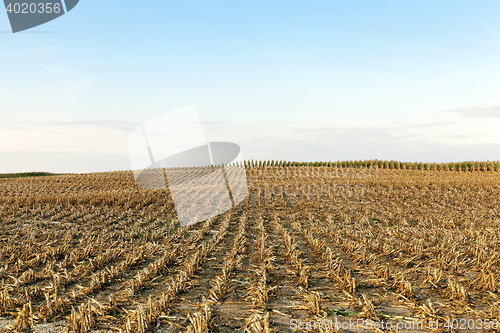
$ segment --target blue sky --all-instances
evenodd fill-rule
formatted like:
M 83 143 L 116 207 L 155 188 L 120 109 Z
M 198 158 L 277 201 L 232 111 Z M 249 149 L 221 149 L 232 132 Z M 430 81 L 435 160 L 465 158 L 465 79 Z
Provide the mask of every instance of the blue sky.
M 82 0 L 75 9 L 58 19 L 25 32 L 11 34 L 6 12 L 0 14 L 0 172 L 32 171 L 83 172 L 130 169 L 126 138 L 135 126 L 166 112 L 193 104 L 197 107 L 208 140 L 238 142 L 246 159 L 305 160 L 390 159 L 409 161 L 428 161 L 499 160 L 500 150 L 500 22 L 500 1 L 387 1 L 383 0 L 347 1 L 108 1 Z

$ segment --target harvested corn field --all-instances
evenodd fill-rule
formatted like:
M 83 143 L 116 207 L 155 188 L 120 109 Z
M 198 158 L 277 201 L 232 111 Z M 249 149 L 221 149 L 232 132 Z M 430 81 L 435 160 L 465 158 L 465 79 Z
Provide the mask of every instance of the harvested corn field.
M 181 228 L 168 190 L 147 190 L 136 187 L 132 172 L 121 172 L 0 179 L 0 315 L 4 320 L 4 332 L 42 331 L 54 323 L 49 332 L 287 332 L 293 329 L 313 332 L 337 332 L 460 331 L 462 326 L 469 332 L 499 331 L 500 308 L 500 173 L 494 168 L 477 168 L 472 171 L 447 171 L 443 168 L 402 169 L 353 166 L 246 166 L 249 195 L 243 202 L 227 212 L 199 223 Z

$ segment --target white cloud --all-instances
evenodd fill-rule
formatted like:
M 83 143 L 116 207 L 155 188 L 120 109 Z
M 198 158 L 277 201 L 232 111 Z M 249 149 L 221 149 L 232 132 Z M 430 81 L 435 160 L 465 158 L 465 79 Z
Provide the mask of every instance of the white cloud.
M 114 154 L 84 153 L 65 153 L 49 151 L 20 151 L 4 152 L 0 151 L 0 159 L 2 162 L 0 165 L 0 173 L 28 172 L 33 171 L 40 171 L 60 173 L 84 173 L 100 171 L 107 171 L 130 170 L 130 164 L 128 156 Z
M 436 140 L 429 136 L 416 136 L 409 134 L 394 133 L 392 128 L 360 127 L 338 128 L 325 128 L 307 129 L 301 128 L 291 129 L 286 135 L 272 136 L 261 133 L 255 137 L 244 139 L 240 141 L 245 158 L 256 156 L 255 159 L 279 159 L 305 161 L 309 160 L 318 161 L 369 159 L 380 159 L 408 161 L 430 161 L 441 162 L 475 160 L 500 160 L 500 142 L 484 143 L 458 143 L 456 138 Z M 466 134 L 465 142 L 471 138 Z
M 123 128 L 132 125 L 124 121 L 109 121 L 65 122 L 34 122 L 0 123 L 0 152 L 38 151 L 53 152 L 69 154 L 73 153 L 112 154 L 127 155 L 126 142 L 126 138 L 129 132 Z
M 342 119 L 303 116 L 292 119 L 270 119 L 266 121 L 248 118 L 244 120 L 214 119 L 202 122 L 207 140 L 233 142 L 241 146 L 244 159 L 296 160 L 300 161 L 317 160 L 388 159 L 407 161 L 430 161 L 441 162 L 475 160 L 500 160 L 499 118 L 483 118 L 484 114 L 473 113 L 474 108 L 461 108 L 459 112 L 442 112 L 434 115 L 414 114 L 411 118 L 403 115 L 399 118 L 362 117 L 355 121 L 353 117 Z M 128 135 L 138 124 L 130 121 L 118 119 L 102 119 L 104 120 L 29 121 L 0 123 L 0 172 L 28 171 L 33 170 L 65 172 L 81 172 L 130 169 L 128 150 Z M 494 107 L 481 108 L 490 112 Z
M 82 127 L 80 126 L 97 127 L 102 127 L 114 129 L 128 132 L 132 131 L 135 127 L 139 126 L 139 123 L 121 120 L 111 119 L 106 120 L 82 121 L 50 121 L 45 123 L 45 124 L 49 124 L 61 126 L 75 126 Z M 44 123 L 38 123 L 43 125 Z
M 465 117 L 470 118 L 496 118 L 500 117 L 500 104 L 493 104 L 491 105 L 483 105 L 471 106 L 449 110 L 449 112 Z
M 398 121 L 386 121 L 385 125 L 381 120 L 374 123 L 360 119 L 357 125 L 355 123 L 343 124 L 316 119 L 315 123 L 325 125 L 290 123 L 255 122 L 216 124 L 206 126 L 207 139 L 214 141 L 230 141 L 239 144 L 246 159 L 276 159 L 305 161 L 310 160 L 389 159 L 408 161 L 433 161 L 440 162 L 474 160 L 500 160 L 500 139 L 497 128 L 500 124 L 490 121 L 486 124 L 482 121 L 472 121 L 468 119 L 450 119 L 449 115 L 443 114 L 432 117 L 421 117 L 416 119 L 406 119 Z

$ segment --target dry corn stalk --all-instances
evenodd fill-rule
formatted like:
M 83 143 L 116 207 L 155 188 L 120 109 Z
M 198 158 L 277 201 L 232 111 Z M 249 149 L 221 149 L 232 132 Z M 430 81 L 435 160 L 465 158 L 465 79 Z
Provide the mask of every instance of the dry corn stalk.
M 448 297 L 453 300 L 459 300 L 468 303 L 470 299 L 470 296 L 466 289 L 461 285 L 454 279 L 449 279 L 448 282 L 447 288 L 447 292 L 446 292 Z
M 205 298 L 203 301 L 203 307 L 202 311 L 197 312 L 193 314 L 187 313 L 188 318 L 191 324 L 187 327 L 186 333 L 204 333 L 209 332 L 209 325 L 211 318 L 211 309 L 208 302 Z
M 0 294 L 0 314 L 2 314 L 4 313 L 12 307 L 13 307 L 14 303 L 14 302 L 11 298 L 7 289 L 5 287 Z
M 31 302 L 28 303 L 23 305 L 23 309 L 19 311 L 15 321 L 12 325 L 8 326 L 7 329 L 8 331 L 17 332 L 28 332 L 33 326 L 34 322 L 33 318 L 33 314 Z
M 255 312 L 254 311 L 247 319 L 245 327 L 245 332 L 250 333 L 269 333 L 270 331 L 269 320 L 269 313 L 267 312 L 263 315 L 259 313 Z
M 363 308 L 365 312 L 365 317 L 372 320 L 377 321 L 379 320 L 379 316 L 376 312 L 372 301 L 367 298 L 364 294 L 362 294 L 363 304 Z
M 313 292 L 311 293 L 306 293 L 304 296 L 308 303 L 308 306 L 310 313 L 316 316 L 319 315 L 321 310 L 320 303 L 320 296 L 317 292 Z

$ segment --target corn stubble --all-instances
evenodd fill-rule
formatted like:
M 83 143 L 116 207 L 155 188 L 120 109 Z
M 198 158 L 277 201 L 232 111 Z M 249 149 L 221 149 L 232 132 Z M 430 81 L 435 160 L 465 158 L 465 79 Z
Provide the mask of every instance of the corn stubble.
M 290 331 L 289 319 L 345 321 L 350 316 L 370 321 L 401 320 L 406 321 L 460 319 L 500 319 L 500 173 L 495 163 L 468 162 L 450 165 L 404 164 L 392 161 L 360 162 L 353 163 L 317 163 L 312 166 L 281 162 L 246 167 L 250 193 L 245 201 L 232 210 L 197 224 L 180 229 L 169 190 L 147 190 L 136 187 L 131 172 L 119 172 L 27 178 L 0 178 L 0 316 L 12 319 L 8 332 L 28 332 L 41 323 L 64 320 L 68 331 L 78 333 L 101 329 L 124 333 L 153 332 L 162 324 L 177 332 L 275 332 Z

